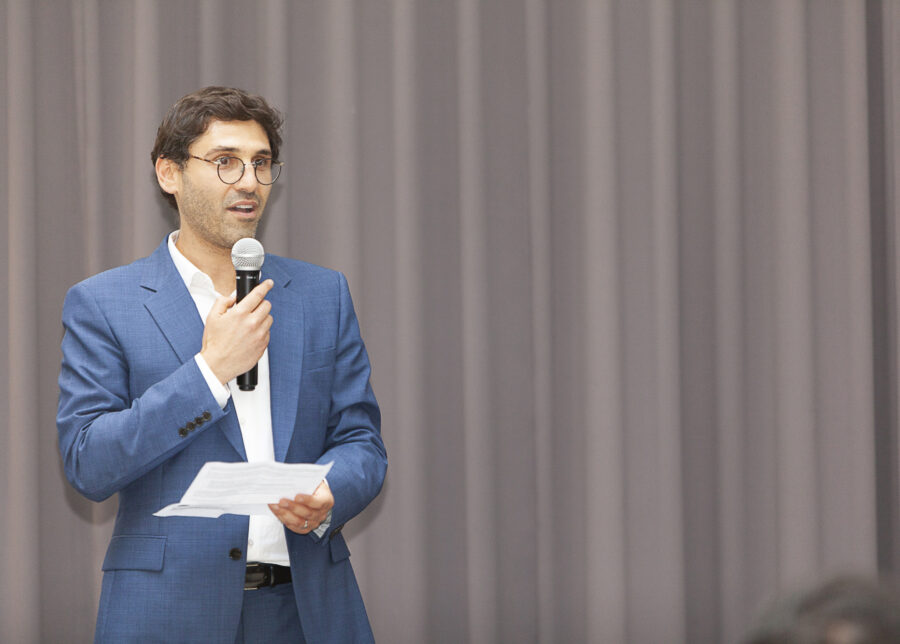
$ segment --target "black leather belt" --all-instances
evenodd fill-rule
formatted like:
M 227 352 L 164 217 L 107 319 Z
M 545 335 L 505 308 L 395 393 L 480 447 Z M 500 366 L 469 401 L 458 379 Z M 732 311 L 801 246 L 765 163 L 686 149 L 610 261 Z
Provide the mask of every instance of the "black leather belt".
M 264 587 L 268 587 L 286 583 L 290 583 L 292 579 L 290 567 L 265 563 L 248 563 L 246 567 L 245 582 L 244 590 L 255 590 Z

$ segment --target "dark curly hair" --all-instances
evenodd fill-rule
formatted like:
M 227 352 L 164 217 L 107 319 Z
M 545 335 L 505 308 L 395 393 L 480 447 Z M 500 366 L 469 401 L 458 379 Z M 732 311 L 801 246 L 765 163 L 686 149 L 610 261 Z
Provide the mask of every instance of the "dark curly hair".
M 188 147 L 206 131 L 211 120 L 232 121 L 255 121 L 261 125 L 268 137 L 273 159 L 278 161 L 282 141 L 281 130 L 284 120 L 281 113 L 269 105 L 263 97 L 235 88 L 211 86 L 196 91 L 181 98 L 170 108 L 158 129 L 155 143 L 151 152 L 151 161 L 155 165 L 158 158 L 169 158 L 183 168 L 189 156 Z M 166 201 L 177 210 L 175 196 L 160 189 Z
M 813 587 L 780 598 L 764 613 L 754 630 L 743 640 L 743 644 L 892 644 L 900 642 L 900 594 L 892 581 L 851 575 L 833 578 Z

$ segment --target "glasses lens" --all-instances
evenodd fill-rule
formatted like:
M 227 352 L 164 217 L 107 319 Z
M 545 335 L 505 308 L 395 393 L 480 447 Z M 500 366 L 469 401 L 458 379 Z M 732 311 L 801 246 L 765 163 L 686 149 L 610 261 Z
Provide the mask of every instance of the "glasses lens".
M 221 180 L 226 183 L 231 184 L 235 183 L 241 179 L 244 169 L 244 165 L 242 161 L 235 157 L 224 157 L 216 160 L 218 173 Z
M 257 179 L 259 183 L 266 185 L 272 184 L 279 177 L 281 166 L 277 164 L 273 163 L 272 159 L 266 159 L 259 159 L 253 163 Z

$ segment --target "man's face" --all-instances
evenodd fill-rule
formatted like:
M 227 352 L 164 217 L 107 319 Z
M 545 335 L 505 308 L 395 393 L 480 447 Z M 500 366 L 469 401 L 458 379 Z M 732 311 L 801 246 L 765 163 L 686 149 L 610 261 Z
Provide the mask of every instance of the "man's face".
M 188 154 L 212 161 L 228 156 L 240 158 L 246 165 L 243 175 L 237 183 L 227 184 L 219 179 L 216 165 L 189 157 L 182 171 L 179 188 L 175 194 L 181 219 L 181 228 L 203 242 L 222 248 L 230 249 L 238 239 L 254 236 L 272 186 L 259 184 L 250 162 L 271 156 L 268 138 L 262 126 L 254 121 L 220 121 L 212 120 L 204 133 L 191 144 Z

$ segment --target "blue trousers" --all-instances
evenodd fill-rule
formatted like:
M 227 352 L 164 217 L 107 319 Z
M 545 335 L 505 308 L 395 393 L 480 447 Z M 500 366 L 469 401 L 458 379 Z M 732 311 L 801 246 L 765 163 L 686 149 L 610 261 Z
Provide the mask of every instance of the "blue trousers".
M 235 644 L 267 643 L 272 644 L 305 643 L 296 606 L 292 583 L 286 583 L 276 586 L 244 591 L 242 609 Z

